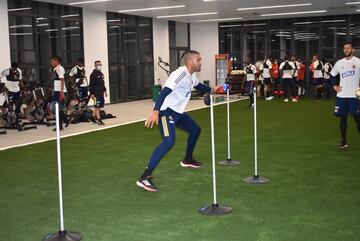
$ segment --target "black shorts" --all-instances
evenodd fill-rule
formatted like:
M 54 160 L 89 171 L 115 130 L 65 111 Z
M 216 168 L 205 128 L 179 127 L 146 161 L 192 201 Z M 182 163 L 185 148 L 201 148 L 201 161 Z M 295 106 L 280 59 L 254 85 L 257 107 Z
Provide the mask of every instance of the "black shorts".
M 264 78 L 264 81 L 265 85 L 271 85 L 271 79 L 269 78 Z
M 103 108 L 104 106 L 105 100 L 103 96 L 101 97 L 96 97 L 95 100 L 95 107 L 98 108 Z

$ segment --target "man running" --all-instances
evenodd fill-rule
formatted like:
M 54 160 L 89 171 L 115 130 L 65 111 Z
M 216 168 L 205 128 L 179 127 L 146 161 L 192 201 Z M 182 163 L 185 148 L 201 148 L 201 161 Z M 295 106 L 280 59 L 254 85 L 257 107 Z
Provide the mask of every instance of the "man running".
M 148 128 L 152 128 L 155 123 L 159 125 L 162 141 L 155 149 L 141 177 L 137 180 L 136 185 L 145 190 L 151 192 L 157 192 L 158 188 L 154 184 L 151 176 L 154 170 L 158 165 L 160 161 L 165 155 L 175 144 L 175 126 L 181 129 L 189 134 L 186 152 L 184 159 L 180 163 L 181 167 L 200 168 L 203 164 L 193 159 L 193 152 L 198 138 L 200 134 L 201 130 L 197 123 L 186 113 L 184 113 L 186 106 L 190 100 L 191 94 L 193 88 L 203 91 L 210 92 L 211 88 L 199 82 L 195 74 L 201 70 L 201 57 L 198 51 L 191 50 L 184 53 L 183 57 L 184 65 L 180 67 L 171 74 L 165 83 L 164 87 L 157 99 L 152 113 L 147 119 L 144 125 Z

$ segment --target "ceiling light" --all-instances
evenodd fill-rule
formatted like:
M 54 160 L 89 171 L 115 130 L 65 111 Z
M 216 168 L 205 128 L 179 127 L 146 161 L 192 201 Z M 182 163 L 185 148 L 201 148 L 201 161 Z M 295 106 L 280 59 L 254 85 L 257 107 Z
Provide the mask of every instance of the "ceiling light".
M 312 22 L 308 21 L 306 22 L 297 22 L 293 24 L 296 25 L 303 25 L 317 23 L 319 22 Z
M 210 22 L 219 21 L 217 22 L 226 21 L 239 20 L 243 19 L 242 17 L 239 17 L 235 18 L 230 18 L 216 19 L 212 19 L 200 20 L 195 21 L 197 22 Z
M 329 23 L 342 22 L 346 22 L 346 20 L 324 20 L 320 22 L 325 23 Z
M 24 8 L 18 8 L 12 9 L 8 9 L 9 12 L 18 11 L 29 10 L 33 8 L 29 7 L 26 7 Z
M 82 4 L 97 3 L 104 2 L 113 1 L 111 0 L 91 0 L 87 1 L 73 2 L 69 3 L 69 5 L 77 5 Z
M 122 13 L 133 12 L 142 11 L 146 11 L 157 10 L 168 9 L 179 8 L 183 8 L 187 6 L 185 5 L 176 5 L 174 6 L 167 6 L 157 7 L 147 8 L 135 9 L 121 10 L 117 12 Z
M 279 13 L 263 14 L 259 15 L 263 17 L 270 16 L 275 16 L 290 15 L 294 15 L 307 14 L 324 13 L 328 11 L 326 10 L 317 10 L 315 11 L 311 11 L 295 12 L 289 12 Z
M 250 26 L 263 26 L 268 24 L 265 23 L 256 23 L 252 24 L 244 24 L 243 26 L 247 27 Z
M 196 13 L 186 14 L 172 15 L 158 16 L 156 17 L 160 19 L 163 18 L 173 18 L 180 17 L 195 16 L 210 15 L 215 15 L 219 13 L 217 12 L 206 12 L 208 13 L 204 12 L 206 13 Z
M 360 4 L 360 2 L 350 2 L 346 3 L 346 5 L 351 5 Z
M 236 27 L 240 27 L 243 25 L 239 24 L 235 24 L 237 25 L 221 25 L 220 28 L 225 28 Z
M 239 11 L 250 10 L 267 9 L 278 8 L 293 7 L 306 6 L 310 6 L 313 4 L 311 3 L 306 3 L 302 4 L 297 4 L 281 5 L 264 6 L 256 7 L 240 8 L 236 9 Z
M 68 15 L 62 15 L 61 18 L 75 17 L 78 17 L 80 15 L 78 14 L 70 14 Z

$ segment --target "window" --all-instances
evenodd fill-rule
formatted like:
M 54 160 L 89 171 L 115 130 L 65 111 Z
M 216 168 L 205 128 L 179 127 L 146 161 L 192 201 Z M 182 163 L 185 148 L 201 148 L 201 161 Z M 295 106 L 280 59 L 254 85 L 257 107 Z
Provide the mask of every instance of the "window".
M 343 56 L 342 49 L 342 44 L 347 41 L 352 41 L 356 46 L 360 46 L 360 15 L 341 15 L 337 16 L 306 17 L 300 18 L 282 19 L 236 22 L 219 23 L 219 45 L 220 53 L 226 53 L 231 55 L 235 59 L 250 57 L 253 61 L 262 60 L 268 56 L 272 56 L 280 62 L 287 56 L 295 54 L 309 65 L 313 55 L 317 55 L 330 61 L 335 61 Z M 307 73 L 309 80 L 311 74 Z M 360 56 L 360 51 L 355 54 Z
M 9 16 L 9 24 L 11 57 L 11 61 L 18 62 L 24 73 L 24 80 L 28 81 L 32 84 L 36 82 L 45 87 L 50 85 L 49 72 L 49 58 L 53 55 L 58 55 L 63 58 L 63 63 L 64 68 L 69 68 L 73 66 L 79 57 L 83 56 L 82 12 L 81 8 L 72 7 L 26 0 L 14 1 L 8 0 Z
M 118 102 L 150 98 L 154 81 L 153 76 L 153 57 L 152 34 L 152 20 L 149 18 L 135 16 L 108 12 L 107 17 L 108 46 L 110 81 L 110 92 L 111 102 Z
M 170 71 L 173 71 L 179 67 L 181 63 L 180 64 L 181 58 L 182 56 L 185 51 L 190 50 L 190 42 L 189 31 L 190 31 L 188 23 L 177 22 L 173 21 L 169 21 L 169 38 L 170 66 Z

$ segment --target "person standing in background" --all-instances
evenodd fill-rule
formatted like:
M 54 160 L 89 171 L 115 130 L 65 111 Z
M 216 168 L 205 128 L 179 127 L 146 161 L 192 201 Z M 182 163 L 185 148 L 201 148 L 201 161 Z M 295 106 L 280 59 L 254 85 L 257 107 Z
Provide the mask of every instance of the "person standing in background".
M 294 71 L 295 73 L 296 68 L 293 62 L 289 61 L 288 57 L 286 55 L 285 60 L 285 61 L 280 64 L 279 69 L 281 71 L 282 75 L 282 89 L 284 93 L 284 102 L 289 102 L 288 95 L 288 89 L 290 89 L 290 94 L 291 92 L 290 100 L 291 98 L 292 102 L 296 102 L 298 101 L 295 97 L 293 81 Z
M 326 99 L 330 99 L 331 95 L 331 80 L 330 82 L 331 72 L 333 67 L 332 64 L 325 59 L 323 60 L 324 66 L 323 68 L 324 72 L 324 96 Z
M 315 98 L 319 100 L 322 98 L 323 94 L 324 79 L 323 70 L 323 65 L 322 61 L 320 61 L 318 56 L 316 55 L 314 55 L 312 59 L 312 65 L 310 68 L 310 69 L 313 73 L 313 77 L 315 86 Z
M 306 65 L 303 61 L 299 59 L 300 65 L 300 67 L 298 71 L 297 81 L 298 83 L 298 91 L 297 89 L 298 96 L 303 96 L 305 93 L 305 79 Z
M 98 60 L 94 62 L 95 68 L 93 71 L 90 76 L 90 83 L 89 87 L 90 93 L 90 97 L 94 102 L 95 111 L 93 112 L 93 116 L 95 120 L 95 122 L 99 125 L 104 125 L 104 123 L 101 119 L 100 115 L 100 111 L 104 106 L 105 101 L 105 97 L 107 97 L 107 93 L 105 85 L 104 76 L 102 72 L 102 65 L 101 61 Z
M 75 82 L 78 87 L 79 87 L 79 94 L 81 99 L 87 99 L 88 97 L 88 90 L 89 92 L 88 83 L 85 73 L 86 74 L 83 58 L 79 58 L 78 61 L 77 65 L 72 68 L 69 74 L 69 76 L 75 79 Z
M 245 86 L 244 87 L 245 91 L 249 97 L 250 103 L 249 102 L 249 107 L 252 108 L 254 107 L 254 95 L 256 95 L 256 92 L 254 93 L 253 89 L 255 85 L 256 76 L 257 70 L 255 65 L 251 62 L 250 58 L 246 58 L 246 62 L 245 60 L 246 65 L 244 69 L 244 74 L 245 72 L 246 79 L 244 83 Z
M 8 94 L 9 102 L 15 104 L 15 111 L 16 115 L 20 115 L 20 109 L 21 101 L 20 88 L 22 84 L 22 70 L 18 67 L 18 63 L 14 61 L 11 65 L 11 67 L 6 69 L 1 72 L 0 76 L 0 80 L 5 76 L 7 81 L 5 85 L 8 90 Z
M 271 74 L 272 64 L 270 60 L 272 58 L 270 57 L 263 62 L 260 68 L 260 72 L 262 76 L 264 79 L 265 88 L 266 96 L 266 100 L 272 100 L 274 97 L 271 95 L 272 91 Z

